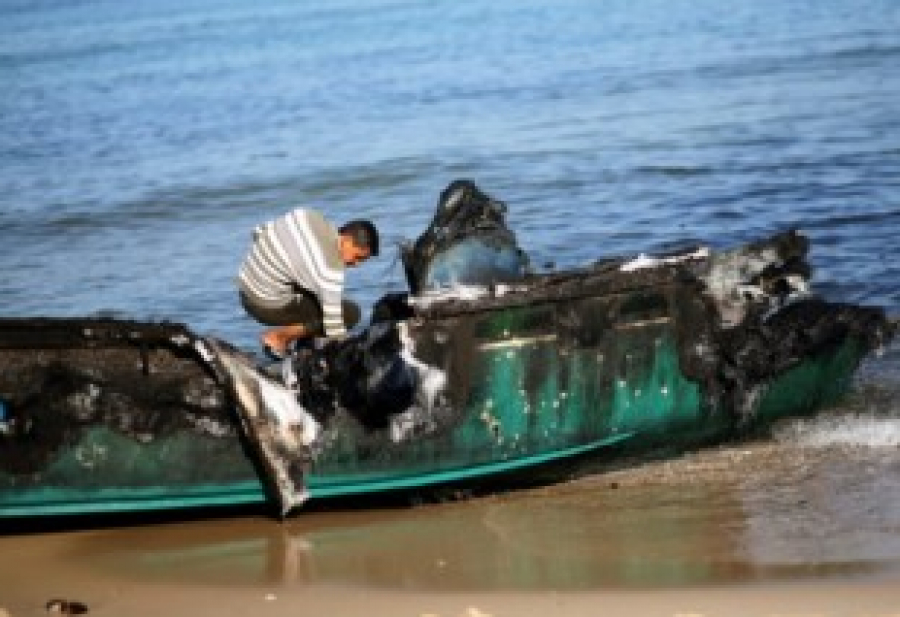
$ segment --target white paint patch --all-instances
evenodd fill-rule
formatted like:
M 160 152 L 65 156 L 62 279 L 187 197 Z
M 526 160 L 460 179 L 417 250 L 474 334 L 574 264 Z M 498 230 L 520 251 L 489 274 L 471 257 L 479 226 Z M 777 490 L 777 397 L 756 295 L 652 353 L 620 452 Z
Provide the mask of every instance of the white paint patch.
M 411 306 L 422 309 L 428 309 L 435 305 L 450 302 L 473 302 L 487 298 L 497 298 L 513 294 L 529 292 L 529 287 L 524 285 L 500 284 L 493 287 L 474 285 L 457 284 L 439 289 L 423 291 L 420 295 L 409 297 L 408 302 Z
M 416 387 L 415 400 L 407 410 L 392 417 L 390 425 L 390 433 L 393 443 L 401 442 L 421 433 L 430 433 L 437 429 L 438 421 L 436 417 L 435 410 L 442 405 L 442 398 L 447 386 L 447 377 L 444 370 L 428 365 L 415 357 L 415 343 L 409 335 L 409 326 L 405 323 L 399 323 L 398 330 L 402 346 L 401 359 L 415 371 Z
M 205 434 L 220 438 L 231 434 L 231 427 L 227 424 L 218 422 L 210 418 L 204 417 L 191 417 L 191 420 L 196 428 Z
M 415 346 L 413 339 L 409 335 L 407 323 L 399 323 L 398 328 L 402 347 L 401 356 L 404 361 L 415 369 L 418 379 L 418 385 L 416 397 L 418 405 L 426 410 L 431 410 L 440 393 L 445 390 L 447 383 L 447 377 L 444 371 L 436 367 L 431 366 L 424 363 L 414 356 Z
M 634 259 L 620 266 L 620 271 L 625 272 L 633 272 L 638 270 L 658 267 L 666 265 L 672 265 L 689 261 L 703 259 L 709 257 L 710 253 L 708 247 L 700 247 L 695 252 L 663 258 L 650 257 L 643 253 Z
M 186 335 L 182 334 L 171 336 L 170 339 L 176 346 L 187 346 L 190 340 Z
M 452 301 L 463 301 L 470 302 L 479 300 L 490 295 L 490 291 L 488 287 L 483 286 L 465 285 L 453 285 L 455 286 L 432 290 L 428 290 L 417 296 L 413 296 L 408 299 L 408 303 L 412 306 L 419 308 L 426 309 L 434 305 Z
M 756 250 L 737 250 L 724 253 L 715 257 L 707 274 L 702 278 L 707 288 L 707 293 L 716 302 L 722 326 L 730 328 L 737 325 L 743 321 L 751 305 L 757 305 L 765 311 L 763 319 L 767 319 L 792 303 L 810 296 L 811 292 L 809 283 L 801 276 L 791 273 L 780 278 L 787 287 L 787 292 L 782 294 L 769 294 L 761 286 L 748 283 L 770 267 L 780 267 L 784 265 L 776 249 L 770 246 Z
M 196 340 L 194 346 L 195 348 L 205 362 L 210 363 L 214 360 L 214 353 L 210 350 L 208 345 L 202 340 Z
M 500 297 L 511 294 L 522 293 L 529 291 L 529 287 L 524 285 L 501 284 L 497 284 L 494 290 L 494 297 Z
M 519 348 L 534 345 L 540 343 L 553 342 L 557 340 L 557 334 L 546 334 L 527 337 L 522 337 L 479 344 L 478 348 L 481 350 L 492 350 L 508 348 Z
M 318 436 L 320 429 L 318 422 L 298 403 L 294 392 L 269 380 L 257 378 L 261 397 L 267 413 L 276 419 L 278 425 L 280 440 L 293 448 L 297 447 L 292 442 L 298 437 L 302 446 L 310 446 Z M 299 437 L 297 433 L 296 428 L 300 428 Z

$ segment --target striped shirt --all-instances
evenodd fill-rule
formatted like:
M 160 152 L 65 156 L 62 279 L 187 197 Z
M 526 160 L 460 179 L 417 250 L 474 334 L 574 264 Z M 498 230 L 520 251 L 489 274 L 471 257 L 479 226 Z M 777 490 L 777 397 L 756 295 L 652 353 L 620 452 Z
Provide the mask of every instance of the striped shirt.
M 298 286 L 319 298 L 323 314 L 323 326 L 327 337 L 340 336 L 346 333 L 342 311 L 342 298 L 345 268 L 339 249 L 339 232 L 325 220 L 321 213 L 314 210 L 298 208 L 274 220 L 259 226 L 253 231 L 253 245 L 240 269 L 238 278 L 242 290 L 262 304 L 277 309 L 292 301 Z

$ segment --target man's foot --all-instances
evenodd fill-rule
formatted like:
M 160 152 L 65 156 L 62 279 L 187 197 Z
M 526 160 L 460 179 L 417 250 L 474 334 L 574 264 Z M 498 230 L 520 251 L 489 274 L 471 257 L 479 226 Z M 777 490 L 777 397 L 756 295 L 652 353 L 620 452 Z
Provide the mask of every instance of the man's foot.
M 309 332 L 305 326 L 301 324 L 283 326 L 274 328 L 267 331 L 262 335 L 261 340 L 262 345 L 265 352 L 272 357 L 281 359 L 287 356 L 290 351 L 293 344 L 299 339 L 309 336 Z
M 277 350 L 266 344 L 263 344 L 263 351 L 266 356 L 270 359 L 274 361 L 278 361 L 283 360 L 286 354 L 279 350 Z
M 279 335 L 279 331 L 269 331 L 261 337 L 261 342 L 264 353 L 270 358 L 276 360 L 282 360 L 286 356 L 290 341 Z

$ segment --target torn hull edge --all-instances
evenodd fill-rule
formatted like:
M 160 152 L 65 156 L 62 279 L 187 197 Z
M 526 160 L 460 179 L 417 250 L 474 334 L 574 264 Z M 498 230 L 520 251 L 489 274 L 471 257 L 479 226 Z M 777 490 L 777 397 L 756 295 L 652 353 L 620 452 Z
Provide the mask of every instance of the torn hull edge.
M 292 509 L 301 505 L 310 497 L 305 483 L 312 465 L 312 446 L 318 438 L 321 430 L 320 424 L 298 403 L 297 393 L 278 380 L 259 370 L 253 358 L 221 341 L 208 338 L 196 341 L 195 345 L 201 355 L 215 370 L 237 409 L 240 422 L 254 455 L 263 470 L 263 478 L 267 480 L 272 493 L 277 498 L 280 516 L 285 517 Z

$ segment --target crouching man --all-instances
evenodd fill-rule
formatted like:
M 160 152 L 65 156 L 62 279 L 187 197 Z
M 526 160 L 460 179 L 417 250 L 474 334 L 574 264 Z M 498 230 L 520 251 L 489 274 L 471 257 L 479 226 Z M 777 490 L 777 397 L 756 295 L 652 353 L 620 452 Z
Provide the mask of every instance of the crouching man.
M 361 319 L 359 306 L 343 297 L 345 268 L 353 267 L 378 254 L 379 236 L 374 224 L 367 220 L 353 220 L 336 229 L 316 210 L 299 208 L 254 229 L 252 247 L 240 267 L 238 279 L 240 300 L 247 313 L 262 324 L 273 327 L 262 334 L 261 341 L 266 354 L 281 359 L 297 340 L 315 336 L 341 337 Z

